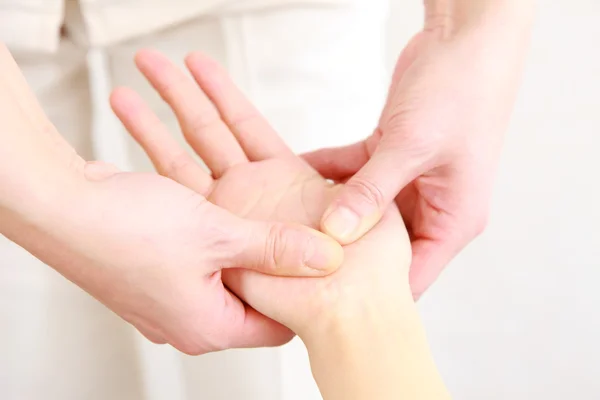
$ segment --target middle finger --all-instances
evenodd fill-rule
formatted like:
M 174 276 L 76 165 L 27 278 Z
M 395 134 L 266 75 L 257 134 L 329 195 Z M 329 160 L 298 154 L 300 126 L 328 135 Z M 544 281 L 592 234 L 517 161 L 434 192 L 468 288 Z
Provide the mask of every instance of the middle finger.
M 136 64 L 142 73 L 174 111 L 184 135 L 187 141 L 212 172 L 215 178 L 222 176 L 228 169 L 237 164 L 248 162 L 248 158 L 227 126 L 221 119 L 219 114 L 208 98 L 188 76 L 163 55 L 155 51 L 145 50 L 136 55 Z

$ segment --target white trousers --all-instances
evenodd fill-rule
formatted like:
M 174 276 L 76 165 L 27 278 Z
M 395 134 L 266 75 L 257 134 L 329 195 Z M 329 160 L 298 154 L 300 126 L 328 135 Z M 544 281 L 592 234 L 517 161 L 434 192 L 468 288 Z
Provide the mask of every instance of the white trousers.
M 112 149 L 124 149 L 124 160 L 138 170 L 150 170 L 150 164 L 141 151 L 114 122 L 114 117 L 108 112 L 106 90 L 102 90 L 102 76 L 107 76 L 109 86 L 126 85 L 140 92 L 175 134 L 180 135 L 173 115 L 136 70 L 132 60 L 135 52 L 144 47 L 156 48 L 180 63 L 189 51 L 201 50 L 220 62 L 295 151 L 300 152 L 319 147 L 350 143 L 369 135 L 376 124 L 386 89 L 384 62 L 384 32 L 386 4 L 382 1 L 361 1 L 338 7 L 289 7 L 238 14 L 205 17 L 165 31 L 103 50 L 105 66 L 88 62 L 88 50 L 79 48 L 65 39 L 57 55 L 50 56 L 17 56 L 17 60 L 52 121 L 85 158 L 110 158 Z M 148 344 L 129 326 L 82 291 L 5 238 L 0 239 L 0 398 L 7 400 L 84 400 L 188 399 L 309 400 L 319 398 L 301 345 L 297 340 L 280 349 L 236 350 L 196 357 L 176 355 L 174 351 L 164 358 L 168 348 Z

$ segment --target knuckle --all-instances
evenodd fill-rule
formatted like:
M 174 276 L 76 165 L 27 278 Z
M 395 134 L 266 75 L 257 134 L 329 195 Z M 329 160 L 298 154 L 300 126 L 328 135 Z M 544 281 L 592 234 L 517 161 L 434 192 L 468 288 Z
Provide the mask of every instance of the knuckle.
M 209 260 L 210 270 L 220 270 L 223 268 L 230 268 L 239 267 L 238 263 L 241 257 L 248 262 L 247 268 L 252 268 L 253 264 L 261 261 L 262 253 L 258 252 L 258 256 L 255 255 L 251 243 L 253 239 L 244 233 L 235 225 L 230 224 L 228 221 L 214 217 L 213 212 L 214 205 L 204 197 L 198 207 L 197 214 L 198 227 L 199 227 L 198 237 L 202 238 L 207 254 Z
M 183 171 L 192 167 L 194 163 L 187 153 L 183 152 L 171 158 L 166 164 L 164 169 L 164 173 L 169 177 L 176 180 L 177 177 L 181 175 Z
M 280 223 L 270 226 L 269 231 L 265 255 L 264 267 L 269 272 L 275 275 L 287 275 L 289 268 L 304 265 L 304 254 L 310 243 L 311 237 Z
M 275 273 L 280 267 L 282 262 L 282 258 L 286 251 L 287 241 L 284 228 L 282 224 L 274 224 L 269 227 L 262 263 L 263 262 L 263 267 Z
M 164 100 L 168 102 L 173 100 L 180 96 L 182 88 L 186 87 L 189 83 L 184 76 L 177 74 L 176 76 L 172 76 L 164 81 L 160 82 L 156 82 L 158 87 L 158 91 L 161 96 Z
M 379 209 L 383 209 L 384 200 L 384 196 L 382 191 L 378 187 L 378 186 L 367 180 L 363 178 L 357 177 L 352 179 L 346 184 L 349 188 L 361 201 L 375 206 Z
M 187 123 L 187 131 L 192 133 L 196 133 L 204 131 L 211 130 L 220 126 L 221 122 L 217 115 L 206 116 L 209 114 L 206 112 L 198 112 L 198 113 L 190 117 Z
M 251 112 L 252 113 L 240 114 L 234 117 L 229 121 L 229 125 L 233 131 L 243 131 L 250 125 L 255 124 L 260 121 L 260 117 L 255 113 Z

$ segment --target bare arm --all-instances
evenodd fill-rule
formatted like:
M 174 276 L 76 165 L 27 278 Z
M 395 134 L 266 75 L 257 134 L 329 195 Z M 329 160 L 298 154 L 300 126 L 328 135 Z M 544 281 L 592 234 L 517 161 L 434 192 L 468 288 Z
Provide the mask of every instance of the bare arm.
M 324 323 L 305 340 L 309 353 L 313 374 L 323 396 L 324 400 L 434 400 L 451 399 L 433 361 L 418 314 L 407 287 L 403 301 L 392 303 L 392 299 L 372 299 L 361 302 L 360 306 L 334 312 L 328 322 Z
M 12 232 L 17 229 L 17 220 L 24 218 L 31 222 L 36 218 L 43 218 L 42 214 L 52 210 L 61 201 L 66 204 L 78 183 L 82 181 L 84 162 L 59 134 L 45 116 L 9 51 L 4 45 L 0 43 L 0 119 L 2 123 L 0 127 L 0 233 Z

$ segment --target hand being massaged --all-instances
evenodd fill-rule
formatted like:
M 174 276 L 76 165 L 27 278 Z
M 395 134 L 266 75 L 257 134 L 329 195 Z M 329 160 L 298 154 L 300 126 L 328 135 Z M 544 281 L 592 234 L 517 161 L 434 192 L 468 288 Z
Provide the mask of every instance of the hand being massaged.
M 444 393 L 443 384 L 439 383 L 417 315 L 409 284 L 411 253 L 409 238 L 396 204 L 391 204 L 377 225 L 359 240 L 344 247 L 344 263 L 335 273 L 321 278 L 277 277 L 242 269 L 223 269 L 221 279 L 214 279 L 215 285 L 223 285 L 254 309 L 298 334 L 308 347 L 314 376 L 325 399 L 356 399 L 387 398 L 391 394 L 423 395 L 425 399 L 431 393 Z M 213 203 L 241 217 L 253 220 L 291 222 L 317 228 L 324 211 L 341 186 L 328 182 L 302 159 L 294 154 L 232 82 L 224 70 L 206 56 L 196 53 L 186 58 L 186 64 L 196 83 L 161 54 L 151 51 L 141 51 L 136 58 L 138 68 L 176 114 L 187 141 L 210 170 L 211 175 L 183 149 L 159 119 L 136 93 L 126 88 L 116 89 L 111 98 L 112 108 L 126 128 L 147 153 L 159 173 L 196 191 Z
M 236 87 L 224 71 L 215 62 L 200 54 L 193 54 L 185 61 L 197 85 L 166 58 L 152 51 L 142 51 L 136 59 L 139 69 L 173 110 L 182 126 L 194 126 L 193 130 L 186 133 L 186 138 L 212 173 L 212 176 L 183 149 L 138 95 L 126 88 L 118 88 L 110 98 L 113 110 L 131 134 L 147 153 L 158 172 L 200 193 L 213 203 L 243 218 L 298 223 L 317 229 L 322 214 L 339 187 L 324 179 L 300 157 L 295 155 Z M 345 261 L 339 271 L 323 279 L 280 279 L 239 269 L 223 272 L 223 282 L 235 293 L 258 311 L 302 334 L 320 314 L 341 306 L 348 307 L 347 302 L 375 302 L 375 297 L 395 298 L 398 302 L 411 298 L 408 282 L 408 270 L 410 263 L 410 241 L 397 208 L 392 204 L 379 225 L 361 240 L 345 247 Z

